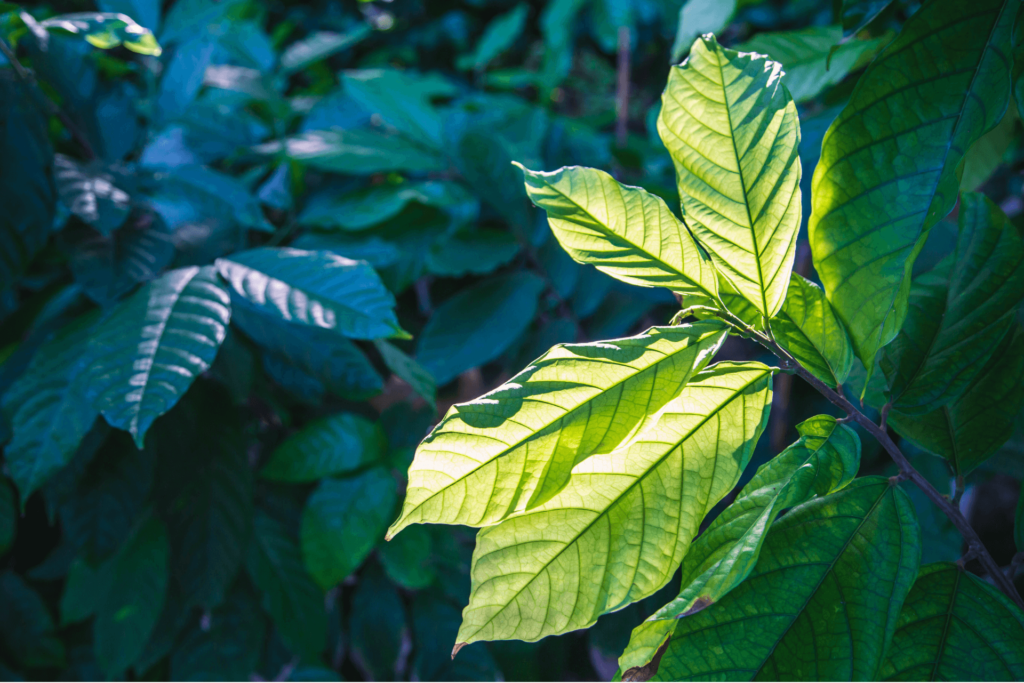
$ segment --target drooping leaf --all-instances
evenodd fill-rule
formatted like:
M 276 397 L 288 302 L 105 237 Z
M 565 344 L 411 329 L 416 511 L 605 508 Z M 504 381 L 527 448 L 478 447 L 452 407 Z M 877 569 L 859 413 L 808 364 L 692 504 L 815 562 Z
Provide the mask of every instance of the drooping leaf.
M 721 47 L 712 35 L 697 39 L 685 64 L 671 69 L 658 120 L 658 132 L 673 158 L 686 223 L 709 253 L 720 274 L 767 319 L 779 311 L 787 293 L 802 210 L 800 188 L 801 167 L 798 152 L 800 133 L 795 104 L 780 79 L 783 67 L 761 56 L 736 52 Z
M 90 341 L 91 362 L 82 375 L 86 396 L 113 427 L 129 431 L 140 449 L 147 430 L 154 420 L 175 405 L 197 376 L 208 369 L 225 335 L 230 315 L 230 296 L 219 281 L 213 267 L 190 267 L 171 271 L 148 285 L 120 304 L 98 329 Z
M 998 207 L 981 194 L 966 193 L 962 196 L 959 221 L 960 232 L 952 268 L 947 280 L 931 272 L 915 280 L 908 301 L 909 310 L 903 329 L 881 355 L 880 364 L 888 382 L 889 396 L 894 408 L 907 415 L 928 412 L 953 400 L 970 384 L 1013 325 L 1017 307 L 1024 298 L 1024 238 Z
M 594 455 L 576 466 L 565 488 L 543 505 L 483 529 L 478 535 L 471 571 L 473 586 L 457 639 L 456 651 L 465 644 L 481 640 L 532 640 L 589 626 L 601 615 L 651 595 L 669 581 L 685 554 L 705 515 L 737 482 L 766 423 L 770 405 L 772 369 L 755 362 L 739 363 L 721 362 L 696 375 L 635 437 L 609 453 Z
M 361 575 L 353 597 L 348 626 L 351 637 L 351 653 L 354 661 L 370 680 L 396 680 L 401 659 L 402 642 L 407 630 L 405 608 L 396 588 L 388 582 L 378 568 L 372 567 Z
M 525 27 L 529 6 L 525 3 L 520 3 L 510 11 L 495 18 L 489 23 L 472 53 L 460 57 L 457 63 L 460 69 L 483 71 L 488 64 L 512 46 Z
M 286 527 L 263 512 L 257 512 L 253 524 L 253 534 L 246 560 L 246 567 L 250 577 L 262 594 L 263 609 L 270 615 L 287 647 L 295 654 L 314 661 L 326 646 L 328 626 L 323 594 L 306 571 L 298 545 Z
M 109 678 L 116 678 L 123 674 L 142 653 L 148 639 L 158 620 L 167 594 L 170 548 L 164 524 L 151 513 L 138 522 L 135 530 L 106 569 L 111 573 L 109 587 L 98 608 L 95 626 L 95 651 L 97 661 Z
M 433 377 L 420 364 L 393 345 L 383 340 L 376 340 L 374 344 L 388 368 L 398 377 L 408 384 L 415 392 L 432 406 L 436 405 L 436 385 Z
M 163 52 L 151 30 L 140 25 L 125 14 L 101 12 L 82 12 L 56 16 L 41 22 L 41 26 L 49 30 L 59 30 L 81 36 L 90 44 L 104 50 L 122 45 L 133 52 L 157 57 Z
M 99 413 L 86 399 L 83 373 L 90 362 L 89 345 L 97 315 L 85 315 L 63 328 L 39 348 L 26 370 L 3 396 L 3 410 L 10 418 L 13 433 L 11 441 L 4 447 L 5 462 L 11 477 L 24 501 L 56 472 L 68 464 Z
M 726 675 L 731 679 L 804 680 L 872 680 L 898 623 L 900 609 L 917 573 L 921 551 L 919 533 L 911 503 L 902 491 L 880 477 L 861 477 L 836 494 L 814 499 L 792 510 L 771 527 L 752 574 L 720 602 L 678 621 L 662 656 L 654 680 L 675 680 Z M 742 641 L 742 647 L 723 646 Z
M 263 154 L 274 155 L 282 154 L 292 160 L 322 171 L 349 174 L 369 174 L 387 171 L 430 172 L 444 171 L 445 164 L 439 152 L 416 144 L 400 134 L 369 129 L 356 129 L 347 131 L 327 130 L 309 131 L 283 140 L 266 143 L 257 147 L 256 151 Z
M 878 675 L 878 681 L 909 680 L 925 681 L 948 680 L 1018 680 L 1024 677 L 1024 613 L 994 587 L 949 561 L 923 566 L 904 604 L 894 636 Z
M 309 572 L 319 585 L 326 590 L 340 583 L 360 565 L 385 532 L 396 498 L 396 483 L 393 477 L 382 468 L 374 468 L 364 473 L 347 479 L 324 479 L 310 497 L 303 513 L 300 533 L 303 559 Z
M 760 33 L 736 48 L 739 52 L 754 52 L 768 55 L 771 59 L 782 64 L 785 71 L 783 82 L 796 102 L 801 103 L 815 98 L 827 88 L 840 82 L 851 72 L 866 62 L 883 44 L 883 38 L 849 41 L 838 46 L 833 53 L 832 48 L 842 40 L 842 28 L 838 25 L 771 33 Z
M 13 487 L 4 476 L 0 480 L 0 557 L 12 546 L 16 534 L 17 526 L 17 515 L 16 494 Z
M 65 658 L 64 644 L 56 635 L 54 622 L 41 597 L 22 577 L 10 570 L 0 573 L 0 613 L 3 617 L 0 621 L 0 641 L 16 662 L 25 667 L 46 667 L 55 668 L 63 666 Z
M 84 165 L 62 154 L 57 154 L 54 158 L 54 179 L 60 199 L 69 210 L 104 235 L 109 235 L 123 224 L 129 215 L 131 198 L 129 194 L 118 185 L 123 181 L 101 162 Z
M 737 0 L 686 0 L 679 9 L 678 23 L 671 51 L 671 61 L 674 65 L 679 61 L 697 38 L 708 33 L 717 34 L 728 25 L 737 7 Z
M 439 523 L 484 526 L 543 503 L 567 484 L 572 468 L 593 454 L 610 452 L 635 430 L 649 414 L 661 409 L 712 358 L 727 334 L 721 323 L 707 321 L 688 325 L 651 329 L 636 337 L 592 343 L 557 345 L 508 382 L 473 402 L 455 405 L 419 447 L 409 474 L 409 483 L 402 514 L 389 530 L 389 538 L 411 523 Z
M 521 271 L 491 278 L 461 291 L 448 299 L 435 310 L 419 336 L 415 358 L 435 379 L 438 387 L 446 384 L 462 372 L 481 365 L 497 357 L 517 339 L 529 326 L 535 314 L 538 298 L 545 286 L 543 280 L 530 272 Z
M 539 173 L 523 169 L 528 195 L 537 206 L 547 211 L 550 226 L 564 249 L 578 262 L 596 266 L 599 270 L 628 283 L 647 287 L 662 286 L 685 295 L 702 295 L 713 299 L 717 298 L 717 274 L 710 261 L 696 244 L 685 226 L 671 212 L 663 200 L 639 188 L 624 186 L 602 171 L 570 166 L 551 173 Z
M 1001 120 L 1008 100 L 1010 35 L 1016 4 L 1008 0 L 985 0 L 976 4 L 955 0 L 940 0 L 923 5 L 905 24 L 899 35 L 875 60 L 860 79 L 854 93 L 825 136 L 820 160 L 814 174 L 809 235 L 815 265 L 829 299 L 848 329 L 855 351 L 867 368 L 872 369 L 876 352 L 896 336 L 906 316 L 912 266 L 932 226 L 952 210 L 960 183 L 961 161 L 971 144 Z
M 677 619 L 687 617 L 720 601 L 746 578 L 754 568 L 771 525 L 782 511 L 802 503 L 815 496 L 824 496 L 844 488 L 856 476 L 860 461 L 860 441 L 855 430 L 836 422 L 835 417 L 820 415 L 797 425 L 800 439 L 762 467 L 736 498 L 695 541 L 683 561 L 680 594 L 634 630 L 630 643 L 620 660 L 620 667 L 629 677 L 629 670 L 647 665 L 655 656 L 657 651 L 675 629 Z
M 379 425 L 353 413 L 339 413 L 309 423 L 277 447 L 259 473 L 261 477 L 268 480 L 297 483 L 302 482 L 314 482 L 329 476 L 351 472 L 383 459 L 385 445 L 384 435 Z
M 292 44 L 280 56 L 280 68 L 283 73 L 289 74 L 299 71 L 358 43 L 371 34 L 371 28 L 365 24 L 345 33 L 339 33 L 327 31 L 318 31 Z
M 375 271 L 365 262 L 354 261 L 327 251 L 307 251 L 290 248 L 265 247 L 242 252 L 216 260 L 217 270 L 237 294 L 267 313 L 290 323 L 328 329 L 348 337 L 359 339 L 372 339 L 384 337 L 408 337 L 398 325 L 394 311 L 395 299 L 381 282 Z

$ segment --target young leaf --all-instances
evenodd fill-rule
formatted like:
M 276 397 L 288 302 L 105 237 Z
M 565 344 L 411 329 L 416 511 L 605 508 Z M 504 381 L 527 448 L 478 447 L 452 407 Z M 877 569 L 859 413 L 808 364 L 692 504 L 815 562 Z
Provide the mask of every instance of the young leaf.
M 628 283 L 646 287 L 661 286 L 682 294 L 717 298 L 717 274 L 710 261 L 696 244 L 684 224 L 676 218 L 662 199 L 639 188 L 622 185 L 604 171 L 578 167 L 567 167 L 551 173 L 534 172 L 521 167 L 530 199 L 547 213 L 550 226 L 564 249 L 579 263 L 592 264 L 602 271 Z
M 360 416 L 350 413 L 340 413 L 335 415 L 314 420 L 292 435 L 277 447 L 259 473 L 261 477 L 268 480 L 294 483 L 311 482 L 334 475 L 350 472 L 382 459 L 386 446 L 384 436 L 380 426 Z
M 592 454 L 614 450 L 649 414 L 662 408 L 692 376 L 707 364 L 728 334 L 720 323 L 711 321 L 673 327 L 653 328 L 636 337 L 585 344 L 557 345 L 508 382 L 476 400 L 454 406 L 419 447 L 409 473 L 409 484 L 402 513 L 387 533 L 391 537 L 412 523 L 439 523 L 484 526 L 543 503 L 568 483 L 571 469 Z
M 140 448 L 152 422 L 175 405 L 197 376 L 209 368 L 225 335 L 230 315 L 230 297 L 218 280 L 213 267 L 190 267 L 171 271 L 122 302 L 103 323 L 90 340 L 91 363 L 82 376 L 86 394 L 94 407 L 101 412 L 111 426 L 129 431 Z
M 602 615 L 648 596 L 667 583 L 682 560 L 705 515 L 736 484 L 767 421 L 770 404 L 772 369 L 760 364 L 722 362 L 699 374 L 683 388 L 682 393 L 654 414 L 644 430 L 614 451 L 592 456 L 575 467 L 565 488 L 545 504 L 479 532 L 471 572 L 473 587 L 454 650 L 479 640 L 521 639 L 529 641 L 590 626 Z
M 801 504 L 815 495 L 825 496 L 843 488 L 855 478 L 860 462 L 860 441 L 855 430 L 836 422 L 835 417 L 820 415 L 797 425 L 800 439 L 762 467 L 736 498 L 694 542 L 683 561 L 680 594 L 634 630 L 629 646 L 618 662 L 628 679 L 630 669 L 647 665 L 676 627 L 676 619 L 687 617 L 718 602 L 747 578 L 758 559 L 765 538 L 773 522 L 783 510 Z
M 122 45 L 133 52 L 153 56 L 161 56 L 162 50 L 151 31 L 135 22 L 132 18 L 124 14 L 99 12 L 82 12 L 61 15 L 39 22 L 42 27 L 51 30 L 56 29 L 83 36 L 86 41 L 95 47 L 106 50 Z
M 903 492 L 881 477 L 862 477 L 834 495 L 812 500 L 791 511 L 772 526 L 752 574 L 717 604 L 678 621 L 660 660 L 655 680 L 682 680 L 726 674 L 734 678 L 751 679 L 761 677 L 779 680 L 871 680 L 875 675 L 898 622 L 899 612 L 917 572 L 921 550 L 917 524 L 910 501 Z M 724 646 L 742 641 L 742 647 Z
M 1024 242 L 1019 231 L 995 204 L 980 194 L 966 193 L 962 196 L 959 220 L 960 231 L 952 270 L 946 282 L 931 273 L 915 281 L 909 299 L 909 311 L 903 328 L 895 339 L 882 353 L 880 365 L 888 380 L 889 396 L 894 408 L 907 415 L 927 412 L 951 402 L 968 386 L 1009 331 L 1024 293 Z
M 162 610 L 169 580 L 169 563 L 170 549 L 165 526 L 155 515 L 148 514 L 138 522 L 135 530 L 104 571 L 110 571 L 109 586 L 98 608 L 95 626 L 95 650 L 97 662 L 110 679 L 118 678 L 132 665 L 141 654 Z
M 980 0 L 974 4 L 955 0 L 936 0 L 921 7 L 860 79 L 852 97 L 824 137 L 821 157 L 814 174 L 809 236 L 817 272 L 833 305 L 848 329 L 856 353 L 867 368 L 872 369 L 876 352 L 896 336 L 905 319 L 912 266 L 932 226 L 953 208 L 960 182 L 961 162 L 969 146 L 1003 117 L 1009 93 L 1010 32 L 1017 4 L 1011 0 Z
M 297 249 L 264 247 L 242 252 L 216 260 L 217 270 L 237 294 L 267 313 L 292 323 L 333 330 L 349 338 L 370 339 L 385 337 L 409 338 L 399 326 L 394 311 L 395 299 L 381 282 L 375 271 L 365 262 L 354 261 L 327 251 L 305 251 Z
M 350 575 L 363 561 L 385 531 L 388 519 L 392 513 L 397 492 L 395 479 L 382 468 L 374 468 L 364 473 L 347 479 L 324 479 L 310 496 L 302 515 L 301 534 L 302 555 L 311 575 L 323 589 L 330 589 Z
M 1024 677 L 1024 613 L 994 587 L 952 563 L 944 562 L 923 566 L 904 604 L 887 656 L 878 673 L 878 680 L 987 680 L 1019 680 Z

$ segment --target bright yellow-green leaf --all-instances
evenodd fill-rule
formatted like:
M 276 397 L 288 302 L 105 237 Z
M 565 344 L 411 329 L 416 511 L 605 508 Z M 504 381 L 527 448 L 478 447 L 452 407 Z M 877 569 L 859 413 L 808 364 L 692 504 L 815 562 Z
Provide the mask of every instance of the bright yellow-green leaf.
M 686 224 L 709 253 L 720 273 L 767 319 L 779 312 L 787 293 L 801 217 L 800 163 L 797 151 L 800 135 L 796 106 L 780 79 L 783 67 L 763 56 L 723 49 L 710 33 L 695 41 L 687 61 L 671 70 L 658 121 L 659 132 L 674 161 Z
M 153 56 L 161 56 L 162 50 L 151 30 L 142 26 L 125 14 L 104 12 L 83 12 L 56 16 L 41 22 L 41 26 L 51 30 L 56 29 L 82 36 L 88 42 L 99 49 L 111 49 L 120 45 L 136 53 Z

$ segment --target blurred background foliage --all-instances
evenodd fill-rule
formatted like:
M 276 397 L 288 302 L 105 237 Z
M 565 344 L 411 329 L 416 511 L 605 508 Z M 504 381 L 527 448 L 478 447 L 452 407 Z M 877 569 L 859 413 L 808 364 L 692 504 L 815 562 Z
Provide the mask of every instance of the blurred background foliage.
M 11 50 L 0 62 L 0 195 L 6 216 L 0 229 L 0 443 L 6 442 L 0 486 L 0 679 L 82 679 L 419 680 L 578 680 L 610 678 L 631 630 L 677 588 L 602 618 L 593 629 L 533 643 L 481 643 L 449 657 L 468 592 L 474 530 L 415 526 L 387 544 L 383 532 L 396 515 L 414 447 L 452 404 L 486 393 L 555 344 L 628 335 L 668 320 L 677 307 L 666 293 L 626 286 L 569 259 L 550 235 L 543 213 L 529 207 L 514 160 L 545 171 L 572 164 L 599 167 L 678 206 L 672 164 L 653 127 L 668 70 L 699 34 L 712 30 L 726 46 L 766 53 L 783 63 L 801 115 L 805 231 L 811 182 L 823 135 L 856 84 L 858 74 L 919 5 L 913 1 L 748 0 L 370 0 L 54 0 L 26 5 L 0 3 L 0 35 Z M 231 323 L 214 362 L 152 427 L 142 447 L 72 399 L 76 363 L 61 359 L 69 339 L 96 335 L 92 323 L 160 274 L 263 245 L 331 253 L 368 263 L 394 297 L 398 324 L 412 339 L 363 335 L 354 340 L 284 321 L 234 298 Z M 999 563 L 1014 553 L 1012 522 L 1024 469 L 1024 424 L 1012 440 L 973 477 L 961 502 Z M 984 188 L 1016 221 L 1021 219 L 1021 124 L 1015 113 L 976 144 L 967 158 L 963 189 Z M 832 409 L 820 396 L 780 375 L 769 428 L 747 475 L 797 437 L 793 424 Z M 960 536 L 913 488 L 926 541 L 924 562 L 960 557 Z M 916 269 L 926 271 L 954 248 L 956 212 L 935 228 Z M 872 439 L 864 438 L 863 473 L 893 473 Z M 917 466 L 946 491 L 950 474 L 941 460 L 919 453 Z M 768 359 L 742 340 L 732 339 L 722 357 Z M 80 16 L 68 26 L 67 13 L 123 12 L 134 24 Z M 807 239 L 800 239 L 796 271 L 814 279 Z

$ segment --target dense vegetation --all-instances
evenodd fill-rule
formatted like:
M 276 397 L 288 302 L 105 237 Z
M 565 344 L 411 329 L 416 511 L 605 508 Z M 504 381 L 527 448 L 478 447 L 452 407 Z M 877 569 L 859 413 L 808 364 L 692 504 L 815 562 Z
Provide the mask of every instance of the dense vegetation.
M 1019 0 L 864 1 L 640 0 L 276 2 L 272 0 L 55 0 L 46 6 L 0 3 L 0 445 L 0 679 L 546 680 L 611 678 L 1024 679 L 1023 545 L 1024 409 L 1024 257 L 1020 107 L 1024 105 L 1024 19 Z

